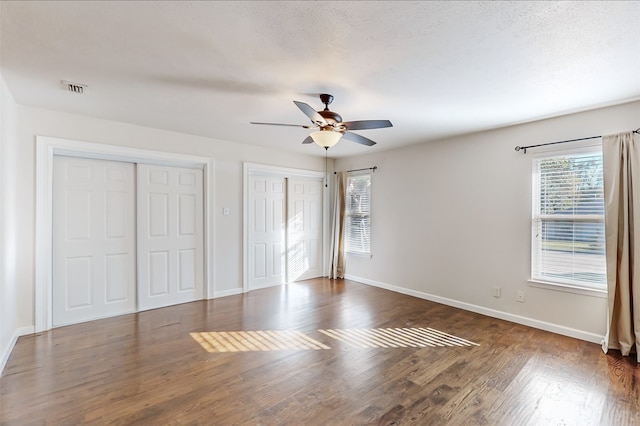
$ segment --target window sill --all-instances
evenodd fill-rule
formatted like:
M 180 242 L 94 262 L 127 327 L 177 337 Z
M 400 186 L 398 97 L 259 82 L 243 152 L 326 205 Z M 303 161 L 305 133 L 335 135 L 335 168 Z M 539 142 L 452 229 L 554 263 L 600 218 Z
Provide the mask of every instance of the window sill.
M 530 286 L 540 288 L 571 293 L 585 295 L 595 297 L 603 298 L 607 298 L 607 289 L 600 289 L 576 286 L 565 284 L 556 283 L 534 279 L 529 279 L 528 282 Z
M 373 253 L 368 253 L 350 252 L 346 252 L 346 255 L 364 258 L 368 258 L 371 259 L 373 255 L 371 254 Z

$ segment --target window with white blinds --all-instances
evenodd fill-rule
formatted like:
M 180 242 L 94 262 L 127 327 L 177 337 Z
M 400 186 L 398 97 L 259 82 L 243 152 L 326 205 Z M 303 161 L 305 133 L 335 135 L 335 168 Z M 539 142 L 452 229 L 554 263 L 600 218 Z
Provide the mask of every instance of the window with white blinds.
M 556 284 L 595 289 L 606 289 L 606 267 L 604 233 L 603 166 L 601 150 L 583 153 L 558 155 L 534 159 L 532 238 L 532 279 Z
M 370 226 L 371 174 L 361 174 L 347 177 L 346 203 L 345 214 L 346 227 L 345 232 L 345 247 L 347 252 L 361 254 L 370 254 Z

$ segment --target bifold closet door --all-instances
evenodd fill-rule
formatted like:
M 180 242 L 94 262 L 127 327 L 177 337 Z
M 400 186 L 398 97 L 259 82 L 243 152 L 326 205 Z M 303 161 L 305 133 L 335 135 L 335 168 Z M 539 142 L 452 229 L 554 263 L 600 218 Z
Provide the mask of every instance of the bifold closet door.
M 137 171 L 138 227 L 138 306 L 140 311 L 202 299 L 204 291 L 203 212 L 203 170 L 140 164 Z
M 53 156 L 53 198 L 52 317 L 54 327 L 132 312 L 136 310 L 135 288 L 136 284 L 135 221 L 135 195 L 134 164 L 118 162 L 59 156 Z
M 248 289 L 257 289 L 322 276 L 322 196 L 322 180 L 307 178 L 287 178 L 282 175 L 249 175 L 248 190 Z

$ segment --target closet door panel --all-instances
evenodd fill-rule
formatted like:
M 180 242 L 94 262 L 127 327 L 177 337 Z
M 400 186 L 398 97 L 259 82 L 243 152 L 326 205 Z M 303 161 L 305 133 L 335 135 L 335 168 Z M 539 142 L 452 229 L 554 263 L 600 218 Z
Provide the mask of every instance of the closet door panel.
M 135 290 L 136 280 L 135 257 L 135 203 L 134 164 L 128 163 L 61 156 L 54 156 L 53 171 L 53 239 L 52 315 L 54 327 L 133 312 L 136 307 Z
M 204 269 L 203 180 L 203 170 L 139 164 L 138 169 L 138 242 L 139 275 L 138 298 L 140 311 L 202 299 L 204 291 Z
M 249 179 L 248 210 L 248 283 L 249 289 L 256 289 L 286 283 L 285 268 L 286 257 L 283 248 L 285 247 L 286 181 L 284 177 L 261 175 L 251 175 Z
M 322 276 L 322 181 L 308 178 L 289 178 L 288 183 L 288 220 L 287 241 L 288 245 L 287 254 L 288 282 L 303 280 Z

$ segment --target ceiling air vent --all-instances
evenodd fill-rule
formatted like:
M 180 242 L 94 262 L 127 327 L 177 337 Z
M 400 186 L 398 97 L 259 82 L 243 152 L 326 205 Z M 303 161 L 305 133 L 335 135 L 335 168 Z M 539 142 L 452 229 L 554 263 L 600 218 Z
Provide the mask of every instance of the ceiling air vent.
M 83 94 L 84 92 L 88 87 L 87 85 L 80 84 L 62 80 L 62 84 L 69 92 L 77 94 Z

